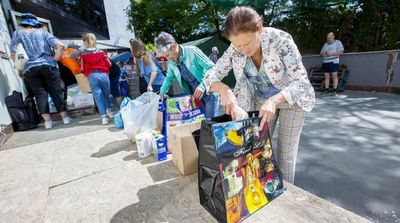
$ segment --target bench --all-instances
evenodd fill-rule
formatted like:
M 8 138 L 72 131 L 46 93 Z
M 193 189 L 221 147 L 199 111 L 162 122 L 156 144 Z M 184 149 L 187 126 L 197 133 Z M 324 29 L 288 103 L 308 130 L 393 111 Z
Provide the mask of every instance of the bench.
M 309 70 L 308 76 L 312 86 L 313 86 L 315 91 L 320 91 L 324 90 L 324 82 L 325 78 L 324 76 L 324 72 L 322 72 L 320 67 L 314 67 Z M 338 76 L 339 81 L 338 85 L 339 87 L 343 78 L 344 71 L 345 71 L 342 66 L 339 67 Z M 331 78 L 330 84 L 330 88 L 333 88 L 333 82 L 331 74 L 330 76 L 330 80 Z

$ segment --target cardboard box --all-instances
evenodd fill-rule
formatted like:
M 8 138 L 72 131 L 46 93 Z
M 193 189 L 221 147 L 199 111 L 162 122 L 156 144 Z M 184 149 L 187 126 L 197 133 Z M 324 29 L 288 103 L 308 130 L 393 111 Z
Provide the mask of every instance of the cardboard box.
M 157 159 L 159 161 L 166 160 L 167 158 L 167 147 L 165 137 L 158 131 L 153 130 L 152 133 L 152 140 L 153 154 Z
M 83 75 L 85 74 L 76 74 L 75 77 L 79 86 L 81 92 L 86 93 L 90 93 L 91 91 L 91 89 L 89 85 L 88 78 Z
M 193 122 L 195 123 L 185 124 L 169 128 L 168 144 L 168 148 L 172 154 L 173 162 L 178 169 L 182 175 L 186 175 L 197 172 L 198 166 L 198 151 L 197 146 L 193 137 L 191 133 L 201 128 L 201 122 Z

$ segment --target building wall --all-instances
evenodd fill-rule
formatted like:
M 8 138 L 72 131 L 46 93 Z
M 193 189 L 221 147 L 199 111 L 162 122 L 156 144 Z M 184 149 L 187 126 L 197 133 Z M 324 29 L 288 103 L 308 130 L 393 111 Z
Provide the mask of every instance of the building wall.
M 368 52 L 351 53 L 347 53 L 340 57 L 340 64 L 346 64 L 350 71 L 350 76 L 349 80 L 348 85 L 359 86 L 386 87 L 386 67 L 388 58 L 388 54 L 394 52 L 400 52 L 399 50 L 395 51 L 390 51 Z M 313 67 L 320 67 L 322 62 L 322 57 L 318 55 L 312 55 L 310 56 L 303 56 L 303 63 L 307 70 Z M 394 72 L 394 78 L 388 87 L 400 87 L 400 61 L 398 61 L 393 64 Z
M 128 19 L 127 15 L 125 11 L 130 5 L 130 0 L 104 0 L 104 5 L 106 13 L 108 28 L 109 26 L 109 32 L 110 40 L 103 40 L 97 42 L 108 43 L 106 44 L 121 46 L 129 48 L 129 40 L 135 37 L 134 33 L 128 30 L 127 31 Z
M 7 125 L 11 123 L 11 120 L 8 113 L 5 103 L 5 98 L 12 93 L 13 89 L 24 93 L 24 97 L 26 96 L 24 87 L 22 79 L 18 77 L 12 61 L 11 60 L 9 52 L 10 36 L 5 17 L 1 5 L 0 6 L 0 49 L 1 53 L 0 62 L 0 124 L 5 124 Z

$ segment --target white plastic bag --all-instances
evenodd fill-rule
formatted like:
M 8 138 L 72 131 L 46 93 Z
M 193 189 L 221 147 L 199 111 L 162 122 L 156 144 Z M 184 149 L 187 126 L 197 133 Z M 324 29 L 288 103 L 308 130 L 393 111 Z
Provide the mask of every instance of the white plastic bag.
M 248 113 L 240 107 L 237 104 L 234 109 L 234 111 L 236 115 L 236 119 L 234 121 L 242 120 L 245 119 L 249 118 Z
M 160 96 L 152 92 L 147 92 L 139 97 L 131 101 L 128 105 L 121 109 L 121 114 L 124 125 L 124 131 L 130 141 L 135 141 L 135 136 L 140 133 L 149 130 L 153 129 L 157 127 L 157 121 L 158 103 Z
M 22 44 L 20 43 L 18 43 L 15 54 L 15 60 L 14 65 L 17 70 L 23 70 L 28 60 L 29 59 L 27 54 Z

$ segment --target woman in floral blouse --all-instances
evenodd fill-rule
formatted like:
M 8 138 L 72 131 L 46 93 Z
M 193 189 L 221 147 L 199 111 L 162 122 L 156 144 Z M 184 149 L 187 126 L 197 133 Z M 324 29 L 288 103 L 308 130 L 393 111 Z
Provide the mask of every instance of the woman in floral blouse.
M 226 113 L 235 118 L 238 106 L 247 111 L 258 110 L 261 120 L 260 127 L 268 121 L 271 135 L 273 134 L 278 119 L 279 120 L 278 153 L 278 162 L 283 175 L 283 179 L 291 183 L 294 182 L 295 167 L 300 136 L 304 122 L 305 112 L 310 112 L 314 106 L 315 94 L 307 76 L 307 73 L 302 63 L 301 56 L 291 36 L 286 32 L 269 27 L 263 28 L 262 19 L 253 8 L 245 7 L 236 7 L 230 11 L 225 22 L 225 35 L 231 42 L 230 46 L 212 69 L 207 72 L 203 81 L 208 93 L 215 92 L 221 94 L 221 103 L 224 107 Z M 236 81 L 236 85 L 233 91 L 220 81 L 226 76 L 231 69 L 233 69 Z

